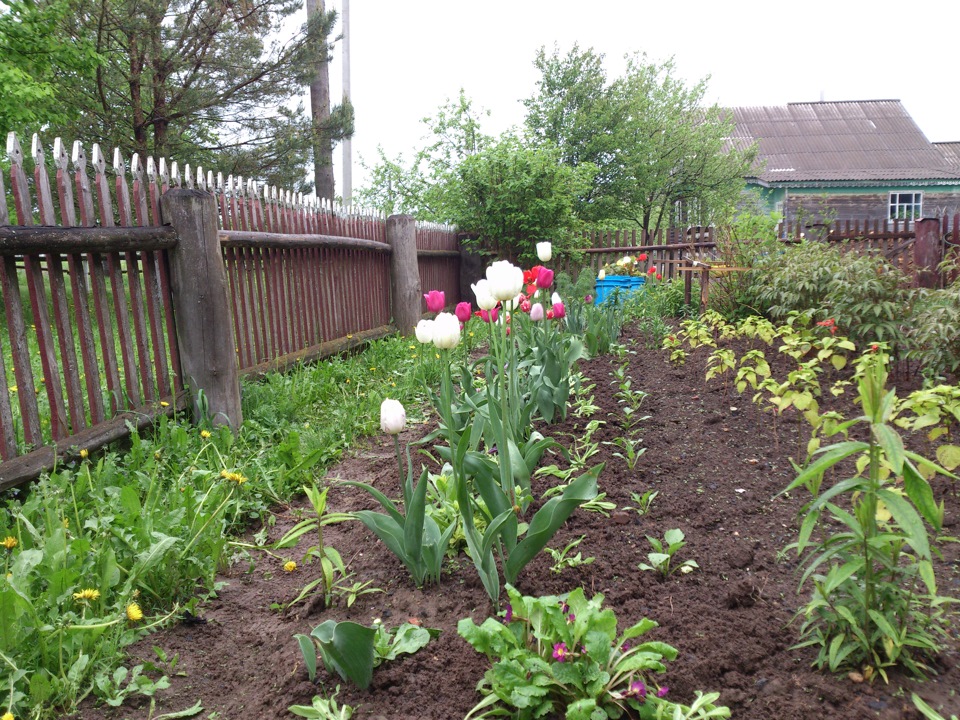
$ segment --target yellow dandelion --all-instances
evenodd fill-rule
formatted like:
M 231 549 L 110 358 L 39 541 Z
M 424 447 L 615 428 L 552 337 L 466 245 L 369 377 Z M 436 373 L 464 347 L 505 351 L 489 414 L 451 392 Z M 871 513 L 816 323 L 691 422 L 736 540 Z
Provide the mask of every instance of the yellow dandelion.
M 213 435 L 207 430 L 202 430 L 200 433 L 201 438 L 204 439 L 208 439 Z
M 247 478 L 240 473 L 236 472 L 230 472 L 226 470 L 221 471 L 221 476 L 228 481 L 240 485 L 246 482 Z
M 346 337 L 347 339 L 351 339 L 353 338 L 353 334 L 347 334 Z
M 126 616 L 130 622 L 140 622 L 143 618 L 143 611 L 137 603 L 130 603 L 126 608 Z
M 8 572 L 6 575 L 6 578 L 8 581 L 12 580 L 13 576 L 12 572 Z
M 12 385 L 8 388 L 11 393 L 16 393 L 18 390 L 18 386 L 16 385 Z
M 14 716 L 11 712 L 7 711 L 1 718 L 0 716 L 0 720 L 15 720 Z
M 396 383 L 395 382 L 391 382 L 391 385 L 392 387 L 396 387 Z
M 372 372 L 376 371 L 376 367 L 370 367 L 370 371 Z
M 18 541 L 15 537 L 11 536 L 6 536 L 0 544 L 1 545 L 8 550 L 12 550 L 14 548 L 18 545 Z
M 160 404 L 161 407 L 169 407 L 169 402 L 163 401 L 161 401 Z
M 413 350 L 417 348 L 416 347 L 415 345 L 409 345 L 408 348 L 409 349 Z
M 440 359 L 440 357 L 439 353 L 435 353 L 435 359 Z
M 84 448 L 79 451 L 79 455 L 81 459 L 86 459 L 89 457 L 89 453 L 88 449 Z
M 70 522 L 69 518 L 65 517 L 64 517 L 62 521 L 62 525 L 64 529 L 69 529 L 70 523 Z
M 474 337 L 474 332 L 472 331 L 471 330 L 468 334 L 469 337 Z
M 97 589 L 86 588 L 78 592 L 73 594 L 73 598 L 78 601 L 93 600 L 98 600 L 101 594 Z
M 284 571 L 289 572 L 294 572 L 297 568 L 297 563 L 293 561 L 287 561 L 283 566 Z

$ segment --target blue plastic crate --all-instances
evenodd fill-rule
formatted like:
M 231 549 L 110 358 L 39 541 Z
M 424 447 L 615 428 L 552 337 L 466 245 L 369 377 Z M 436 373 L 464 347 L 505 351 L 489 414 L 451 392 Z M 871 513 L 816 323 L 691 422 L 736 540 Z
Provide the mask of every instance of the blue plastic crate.
M 596 282 L 596 303 L 603 303 L 615 290 L 620 289 L 619 294 L 621 298 L 643 289 L 646 278 L 644 277 L 608 275 L 603 279 Z

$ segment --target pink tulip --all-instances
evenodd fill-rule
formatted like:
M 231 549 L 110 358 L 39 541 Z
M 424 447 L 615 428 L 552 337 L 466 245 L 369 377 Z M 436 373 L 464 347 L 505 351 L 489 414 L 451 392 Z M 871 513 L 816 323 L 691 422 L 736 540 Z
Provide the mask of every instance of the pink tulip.
M 536 283 L 538 288 L 546 289 L 552 285 L 554 278 L 554 272 L 548 268 L 540 266 L 538 270 L 537 279 Z
M 544 309 L 542 303 L 536 303 L 531 306 L 530 311 L 530 319 L 533 321 L 540 321 L 544 319 Z
M 461 323 L 465 323 L 470 319 L 472 312 L 471 304 L 468 302 L 459 302 L 455 309 L 455 315 Z
M 553 305 L 553 316 L 556 320 L 565 317 L 565 309 L 564 304 L 561 302 Z
M 480 310 L 478 313 L 482 320 L 487 323 L 496 322 L 498 318 L 498 308 L 495 307 L 491 310 Z
M 586 295 L 584 299 L 585 303 L 588 304 L 592 304 L 593 300 L 593 299 L 592 295 Z
M 427 310 L 431 312 L 441 312 L 445 306 L 445 294 L 443 291 L 431 290 L 423 296 L 426 302 Z
M 521 311 L 524 312 L 529 313 L 531 309 L 531 303 L 525 299 L 521 301 L 520 306 Z

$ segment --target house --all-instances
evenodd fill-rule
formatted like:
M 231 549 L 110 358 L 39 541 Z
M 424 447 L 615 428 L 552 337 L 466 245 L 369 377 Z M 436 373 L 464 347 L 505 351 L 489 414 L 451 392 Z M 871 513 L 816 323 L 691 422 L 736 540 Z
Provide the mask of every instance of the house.
M 960 213 L 960 143 L 930 143 L 898 99 L 860 101 L 791 103 L 784 106 L 731 108 L 735 127 L 733 141 L 739 144 L 758 143 L 759 155 L 755 176 L 747 178 L 748 187 L 757 188 L 768 211 L 780 211 L 788 223 L 812 223 L 896 219 L 909 220 Z

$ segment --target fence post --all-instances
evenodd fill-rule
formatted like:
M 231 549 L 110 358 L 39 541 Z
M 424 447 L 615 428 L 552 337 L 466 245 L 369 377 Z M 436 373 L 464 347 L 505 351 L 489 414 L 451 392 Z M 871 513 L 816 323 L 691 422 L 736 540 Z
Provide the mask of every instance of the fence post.
M 940 221 L 935 218 L 925 218 L 915 222 L 914 264 L 917 287 L 935 288 L 938 284 L 938 266 L 942 259 L 940 227 Z
M 392 312 L 395 326 L 402 335 L 412 334 L 421 316 L 421 293 L 416 243 L 416 228 L 414 218 L 409 215 L 390 215 L 386 222 L 386 241 L 392 247 L 391 262 L 391 288 Z
M 176 329 L 184 381 L 192 396 L 194 418 L 201 418 L 205 411 L 216 425 L 227 424 L 236 429 L 242 422 L 239 382 L 239 372 L 231 309 L 227 291 L 226 274 L 218 237 L 217 206 L 212 194 L 200 190 L 175 188 L 165 193 L 160 201 L 162 223 L 171 225 L 176 231 L 179 239 L 177 246 L 170 253 L 171 286 Z

